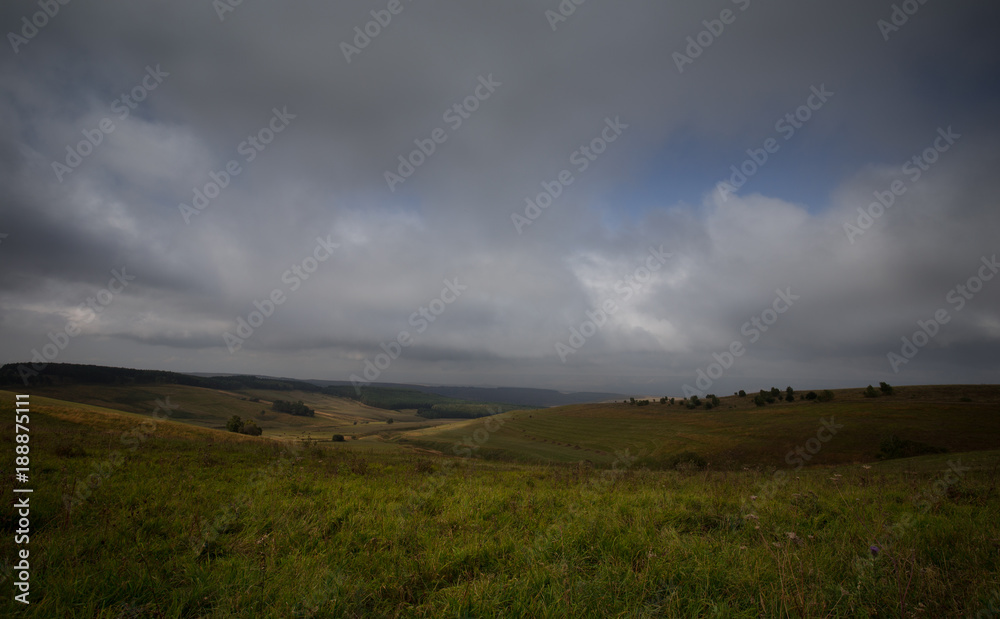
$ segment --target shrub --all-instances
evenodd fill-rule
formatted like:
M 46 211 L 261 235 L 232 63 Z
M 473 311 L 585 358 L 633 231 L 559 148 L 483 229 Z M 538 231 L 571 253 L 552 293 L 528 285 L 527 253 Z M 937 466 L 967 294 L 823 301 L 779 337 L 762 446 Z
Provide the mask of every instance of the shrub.
M 710 410 L 714 407 L 713 406 L 712 402 L 706 402 L 705 405 L 705 410 Z
M 674 456 L 667 461 L 668 467 L 680 470 L 689 469 L 697 469 L 702 470 L 707 467 L 707 462 L 704 458 L 697 454 L 692 452 L 683 452 Z
M 301 401 L 294 402 L 278 400 L 275 400 L 272 405 L 272 409 L 278 412 L 282 412 L 297 416 L 303 416 L 314 417 L 315 411 L 307 406 Z
M 795 400 L 793 387 L 789 386 L 786 389 L 786 393 L 785 400 L 789 402 L 793 402 Z
M 738 396 L 742 398 L 747 396 L 746 391 L 741 389 L 738 393 Z
M 779 397 L 781 393 L 779 389 L 773 386 L 770 390 L 770 395 L 776 398 Z
M 882 393 L 886 395 L 893 395 L 895 389 L 891 385 L 883 381 L 881 382 L 879 387 Z
M 879 459 L 905 458 L 927 454 L 942 453 L 948 450 L 934 447 L 924 443 L 901 438 L 895 435 L 891 435 L 881 441 L 878 456 Z
M 388 424 L 392 424 L 394 423 L 394 419 L 390 418 L 385 422 Z
M 718 397 L 714 394 L 708 394 L 706 399 L 710 400 L 711 404 L 716 407 L 720 406 L 720 401 Z
M 754 401 L 755 405 L 759 407 L 763 407 L 765 405 L 765 401 L 764 397 L 758 394 L 754 397 Z
M 344 435 L 340 434 L 334 434 L 332 438 L 333 443 L 334 442 L 343 442 L 346 440 L 345 439 Z
M 873 398 L 878 397 L 879 394 L 871 384 L 869 384 L 863 393 L 864 397 L 869 398 Z
M 697 395 L 692 395 L 690 398 L 690 403 L 689 407 L 697 407 L 701 405 L 701 401 Z
M 244 423 L 240 416 L 234 415 L 226 422 L 226 429 L 231 432 L 239 432 L 243 429 Z
M 239 430 L 240 433 L 252 436 L 260 436 L 263 432 L 261 428 L 252 420 L 247 420 Z
M 827 389 L 821 392 L 818 397 L 818 401 L 822 402 L 826 402 L 830 401 L 834 399 L 834 394 L 831 390 Z
M 818 398 L 817 394 L 813 391 L 811 391 L 806 394 L 805 399 L 808 400 L 815 400 Z

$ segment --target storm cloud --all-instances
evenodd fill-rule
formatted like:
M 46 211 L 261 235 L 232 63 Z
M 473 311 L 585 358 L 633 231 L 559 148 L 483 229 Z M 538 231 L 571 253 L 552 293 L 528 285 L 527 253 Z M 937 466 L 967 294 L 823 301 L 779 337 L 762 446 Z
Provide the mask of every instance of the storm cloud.
M 984 2 L 763 2 L 756 0 L 662 3 L 633 1 L 451 2 L 414 1 L 141 3 L 112 0 L 98 3 L 8 2 L 0 10 L 6 45 L 0 66 L 0 234 L 0 362 L 57 361 L 188 371 L 249 373 L 343 380 L 376 366 L 379 381 L 543 387 L 677 395 L 703 375 L 701 391 L 892 384 L 997 382 L 1000 365 L 1000 278 L 995 279 L 999 224 L 995 170 L 1000 166 L 1000 52 L 994 31 L 1000 7 Z M 126 286 L 109 284 L 122 269 L 132 277 Z

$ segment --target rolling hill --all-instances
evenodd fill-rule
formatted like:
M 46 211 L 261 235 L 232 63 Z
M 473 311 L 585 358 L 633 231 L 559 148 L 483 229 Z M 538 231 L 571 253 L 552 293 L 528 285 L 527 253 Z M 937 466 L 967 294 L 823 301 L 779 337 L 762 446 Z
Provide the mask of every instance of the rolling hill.
M 835 390 L 833 402 L 798 400 L 756 407 L 750 397 L 721 397 L 719 408 L 689 410 L 679 405 L 588 404 L 508 413 L 489 420 L 478 420 L 403 433 L 400 440 L 454 454 L 467 448 L 484 457 L 535 462 L 588 462 L 607 467 L 626 449 L 643 464 L 657 469 L 670 465 L 678 455 L 688 451 L 711 463 L 712 468 L 733 469 L 745 466 L 789 466 L 785 459 L 794 448 L 821 445 L 820 451 L 802 456 L 804 462 L 830 464 L 876 460 L 882 440 L 893 435 L 914 443 L 954 452 L 1000 448 L 1000 386 L 936 386 L 897 388 L 895 395 L 866 399 L 860 389 Z M 830 440 L 815 442 L 825 419 L 837 427 L 819 434 Z

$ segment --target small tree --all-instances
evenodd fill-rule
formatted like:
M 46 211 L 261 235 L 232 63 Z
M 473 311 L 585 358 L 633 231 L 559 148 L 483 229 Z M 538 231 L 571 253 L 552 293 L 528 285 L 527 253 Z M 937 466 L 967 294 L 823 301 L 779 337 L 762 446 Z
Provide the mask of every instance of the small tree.
M 334 434 L 332 438 L 333 442 L 344 442 L 345 440 L 344 436 L 341 434 Z
M 834 399 L 834 394 L 831 390 L 827 389 L 821 392 L 818 397 L 818 401 L 822 402 L 826 402 L 830 401 Z
M 747 396 L 745 390 L 741 389 L 740 391 L 739 389 L 738 395 L 739 397 L 743 398 Z
M 392 424 L 394 423 L 394 419 L 390 418 L 385 422 L 388 424 Z
M 878 397 L 879 394 L 871 384 L 869 384 L 863 393 L 864 397 L 869 398 L 873 398 Z
M 765 398 L 761 395 L 759 394 L 754 397 L 754 402 L 756 406 L 761 407 L 765 406 Z
M 819 397 L 818 396 L 814 391 L 811 391 L 806 394 L 805 399 L 808 400 L 815 400 Z
M 244 426 L 244 423 L 240 416 L 236 415 L 233 415 L 226 424 L 226 429 L 231 432 L 240 432 Z
M 789 402 L 793 402 L 795 398 L 794 395 L 794 391 L 792 387 L 788 386 L 786 389 L 786 393 L 785 400 Z
M 895 389 L 891 385 L 883 381 L 884 382 L 880 382 L 880 388 L 881 392 L 885 395 L 893 395 Z
M 239 430 L 240 433 L 252 436 L 260 436 L 263 432 L 261 428 L 252 420 L 247 420 Z
M 773 386 L 770 390 L 770 395 L 776 398 L 780 397 L 781 393 L 779 389 Z
M 701 401 L 697 395 L 692 395 L 690 398 L 690 403 L 691 407 L 697 407 L 701 405 Z

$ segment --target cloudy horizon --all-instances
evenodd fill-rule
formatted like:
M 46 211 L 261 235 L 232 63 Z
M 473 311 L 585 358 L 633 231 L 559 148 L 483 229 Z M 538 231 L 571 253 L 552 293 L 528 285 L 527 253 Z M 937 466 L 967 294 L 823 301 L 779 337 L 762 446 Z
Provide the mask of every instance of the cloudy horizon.
M 651 395 L 785 388 L 1000 382 L 1000 292 L 996 171 L 1000 165 L 1000 56 L 994 31 L 1000 5 L 969 1 L 805 3 L 734 0 L 677 3 L 561 1 L 488 3 L 386 1 L 329 3 L 205 2 L 191 5 L 111 2 L 12 2 L 0 8 L 7 47 L 0 61 L 0 336 L 3 363 L 69 362 L 189 372 L 248 373 L 307 379 L 529 387 Z

